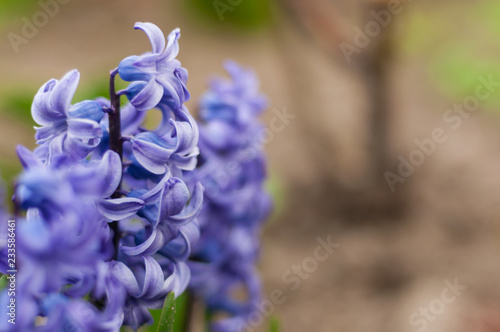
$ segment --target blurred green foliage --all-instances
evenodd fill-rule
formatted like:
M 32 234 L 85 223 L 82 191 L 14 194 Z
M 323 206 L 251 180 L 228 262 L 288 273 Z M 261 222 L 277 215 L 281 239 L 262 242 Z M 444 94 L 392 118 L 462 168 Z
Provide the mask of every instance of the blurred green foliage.
M 265 184 L 267 190 L 270 194 L 273 200 L 273 211 L 271 216 L 267 222 L 266 227 L 270 226 L 276 220 L 277 220 L 276 216 L 278 216 L 284 208 L 286 201 L 286 191 L 283 183 L 278 175 L 271 171 L 269 177 Z
M 31 115 L 31 105 L 34 95 L 26 91 L 26 89 L 18 89 L 18 90 L 2 94 L 3 96 L 0 102 L 0 108 L 2 111 L 2 113 L 8 117 L 14 118 L 24 123 L 31 125 L 33 122 Z
M 30 130 L 33 123 L 31 119 L 30 108 L 33 95 L 24 91 L 29 91 L 25 88 L 13 90 L 15 89 L 9 86 L 8 91 L 2 91 L 0 94 L 2 96 L 0 100 L 0 110 L 2 113 L 2 117 L 6 117 L 18 122 L 26 125 L 27 130 Z M 0 0 L 0 26 L 1 26 L 12 20 L 21 20 L 22 17 L 36 10 L 37 6 L 37 1 Z M 8 183 L 19 173 L 21 167 L 17 160 L 10 160 L 6 158 L 0 158 L 0 177 Z M 11 194 L 9 190 L 9 195 Z
M 428 9 L 410 12 L 405 24 L 406 30 L 400 35 L 402 47 L 405 52 L 428 62 L 428 71 L 430 78 L 440 92 L 455 100 L 459 100 L 475 94 L 476 87 L 480 84 L 478 77 L 488 78 L 491 74 L 494 81 L 500 81 L 500 2 L 496 0 L 488 0 L 480 2 L 472 2 L 436 5 L 432 11 Z M 500 110 L 500 93 L 494 93 L 489 99 L 481 102 L 481 108 L 487 110 Z
M 5 125 L 11 122 L 15 122 L 17 124 L 21 124 L 21 127 L 25 127 L 26 135 L 35 135 L 32 127 L 34 123 L 32 119 L 30 110 L 31 106 L 32 96 L 24 92 L 22 89 L 15 92 L 11 91 L 10 93 L 1 92 L 0 104 L 1 120 Z M 0 178 L 5 181 L 5 184 L 9 185 L 14 178 L 18 175 L 22 168 L 17 158 L 10 158 L 4 157 L 0 159 Z M 12 142 L 14 150 L 14 146 L 20 142 Z M 9 186 L 8 189 L 8 196 L 11 194 Z
M 186 11 L 200 21 L 204 22 L 216 28 L 236 30 L 254 30 L 264 27 L 270 23 L 272 18 L 271 11 L 271 0 L 184 0 Z
M 1 24 L 8 20 L 17 17 L 19 20 L 24 14 L 28 13 L 37 8 L 37 1 L 13 0 L 0 0 L 0 24 Z
M 280 325 L 279 321 L 277 317 L 273 316 L 272 318 L 271 316 L 270 323 L 269 332 L 279 332 L 280 330 Z
M 22 168 L 21 164 L 16 160 L 14 161 L 6 161 L 2 159 L 1 161 L 0 159 L 0 176 L 1 180 L 4 184 L 8 186 L 6 189 L 7 189 L 7 193 L 6 198 L 8 199 L 12 194 L 12 189 L 9 185 L 13 179 L 15 179 L 17 175 L 21 172 Z

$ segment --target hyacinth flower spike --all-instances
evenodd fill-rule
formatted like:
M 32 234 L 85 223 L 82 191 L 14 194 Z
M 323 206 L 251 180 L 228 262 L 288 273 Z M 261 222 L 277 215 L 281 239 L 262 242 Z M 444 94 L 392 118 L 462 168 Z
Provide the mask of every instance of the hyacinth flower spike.
M 259 133 L 263 128 L 259 121 L 258 117 L 267 105 L 266 98 L 259 92 L 257 79 L 254 73 L 232 62 L 227 62 L 225 66 L 231 79 L 219 78 L 212 80 L 209 91 L 200 99 L 200 156 L 198 166 L 190 175 L 190 179 L 201 182 L 207 189 L 204 195 L 204 205 L 200 215 L 200 239 L 192 249 L 192 257 L 188 264 L 192 271 L 192 278 L 189 286 L 193 292 L 202 298 L 211 314 L 224 313 L 226 318 L 211 320 L 210 330 L 216 332 L 224 332 L 244 330 L 248 316 L 256 309 L 255 304 L 261 298 L 261 286 L 255 266 L 258 257 L 259 235 L 262 222 L 271 210 L 271 200 L 264 187 L 266 176 L 262 143 L 258 141 Z M 243 289 L 248 296 L 244 299 L 236 299 L 233 295 L 234 289 Z M 232 171 L 220 176 L 218 170 L 227 169 L 230 164 Z
M 24 170 L 18 178 L 15 189 L 15 201 L 19 211 L 16 237 L 17 303 L 19 307 L 16 326 L 0 319 L 0 332 L 49 332 L 60 331 L 117 332 L 125 325 L 137 331 L 143 324 L 152 323 L 151 309 L 161 309 L 169 292 L 179 296 L 188 288 L 204 300 L 209 312 L 226 314 L 223 319 L 210 322 L 212 332 L 233 331 L 243 328 L 245 317 L 255 309 L 254 301 L 260 299 L 260 283 L 255 266 L 259 250 L 259 235 L 263 219 L 269 212 L 271 202 L 264 189 L 265 159 L 260 148 L 250 155 L 245 151 L 258 145 L 256 135 L 262 127 L 257 118 L 267 103 L 260 93 L 254 73 L 233 63 L 226 64 L 231 80 L 216 79 L 200 104 L 202 131 L 183 103 L 191 98 L 186 86 L 188 74 L 178 60 L 180 31 L 175 28 L 166 39 L 158 27 L 151 23 L 136 23 L 135 28 L 143 31 L 151 41 L 152 52 L 126 57 L 110 75 L 109 101 L 105 97 L 71 104 L 81 76 L 77 70 L 71 71 L 60 80 L 49 80 L 36 94 L 32 107 L 32 116 L 37 124 L 36 137 L 39 146 L 33 152 L 21 146 L 16 150 Z M 163 116 L 154 130 L 143 128 L 147 112 L 152 109 L 158 109 Z M 7 273 L 8 244 L 0 231 L 0 272 Z M 224 183 L 220 183 L 214 171 L 232 161 L 236 166 Z M 5 316 L 10 297 L 5 289 L 0 292 L 0 315 Z M 116 75 L 130 83 L 126 89 L 115 92 Z M 241 301 L 232 296 L 233 289 L 242 287 L 249 297 Z M 121 105 L 121 96 L 127 97 L 129 104 Z M 205 185 L 216 191 L 204 192 Z

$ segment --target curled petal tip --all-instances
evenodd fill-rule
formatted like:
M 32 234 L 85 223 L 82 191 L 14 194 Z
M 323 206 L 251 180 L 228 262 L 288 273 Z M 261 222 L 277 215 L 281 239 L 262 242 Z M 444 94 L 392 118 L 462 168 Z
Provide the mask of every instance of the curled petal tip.
M 152 23 L 146 22 L 137 22 L 133 28 L 138 29 L 144 31 L 147 35 L 150 40 L 152 47 L 153 53 L 158 54 L 162 52 L 165 48 L 165 39 L 163 33 L 159 27 Z
M 71 101 L 76 91 L 80 78 L 80 73 L 75 69 L 66 74 L 59 82 L 55 84 L 50 97 L 50 103 L 51 107 L 61 114 L 65 114 L 66 115 L 69 110 L 71 103 Z

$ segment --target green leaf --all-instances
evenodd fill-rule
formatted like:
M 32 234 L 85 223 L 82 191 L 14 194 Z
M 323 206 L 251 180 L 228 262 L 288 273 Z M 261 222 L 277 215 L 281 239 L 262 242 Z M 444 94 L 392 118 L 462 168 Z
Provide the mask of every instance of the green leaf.
M 175 301 L 176 303 L 176 310 L 174 326 L 174 332 L 180 332 L 185 331 L 184 327 L 185 325 L 187 305 L 188 301 L 188 296 L 186 291 L 184 293 L 177 297 Z M 162 309 L 155 310 L 151 309 L 149 310 L 153 318 L 154 322 L 152 325 L 145 327 L 145 326 L 139 331 L 146 332 L 156 332 L 159 324 L 162 313 Z
M 176 307 L 175 296 L 173 292 L 170 292 L 166 297 L 163 309 L 159 323 L 158 327 L 157 332 L 172 332 L 174 326 Z
M 8 283 L 7 276 L 6 274 L 5 274 L 0 277 L 0 290 L 2 290 L 6 287 Z
M 279 332 L 280 328 L 280 324 L 278 318 L 274 316 L 273 316 L 270 321 L 270 323 L 269 332 Z
M 176 314 L 174 326 L 174 332 L 179 332 L 186 331 L 186 325 L 188 324 L 187 319 L 189 319 L 187 316 L 190 309 L 189 306 L 189 296 L 187 291 L 186 291 L 176 299 Z

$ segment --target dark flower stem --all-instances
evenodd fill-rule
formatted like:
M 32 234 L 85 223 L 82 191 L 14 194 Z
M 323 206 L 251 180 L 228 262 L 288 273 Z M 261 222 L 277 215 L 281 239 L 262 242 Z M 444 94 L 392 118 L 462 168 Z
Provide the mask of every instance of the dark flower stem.
M 109 122 L 110 150 L 117 152 L 122 160 L 123 158 L 123 143 L 121 135 L 120 99 L 120 96 L 116 94 L 115 83 L 115 78 L 119 70 L 116 69 L 110 72 L 110 111 L 108 114 Z M 113 232 L 113 243 L 115 250 L 115 259 L 117 257 L 120 237 L 118 221 L 113 221 L 110 225 L 110 227 Z M 111 197 L 112 198 L 118 198 L 122 196 L 121 191 L 121 183 Z

